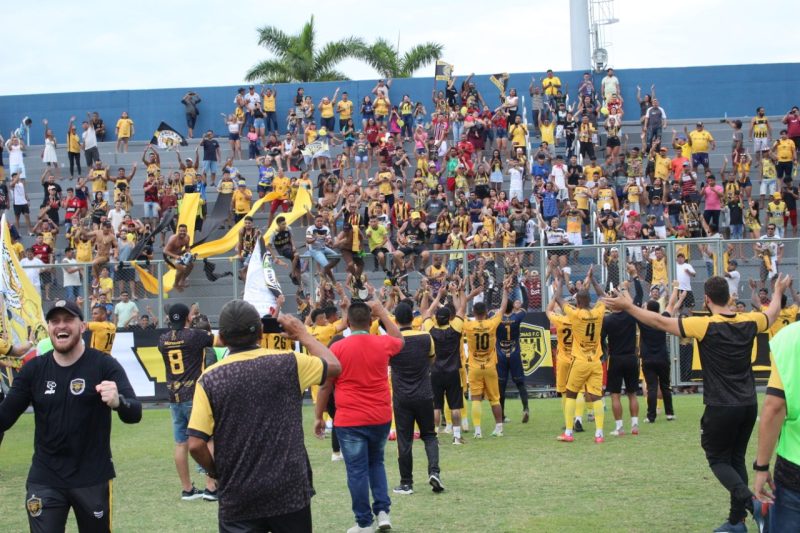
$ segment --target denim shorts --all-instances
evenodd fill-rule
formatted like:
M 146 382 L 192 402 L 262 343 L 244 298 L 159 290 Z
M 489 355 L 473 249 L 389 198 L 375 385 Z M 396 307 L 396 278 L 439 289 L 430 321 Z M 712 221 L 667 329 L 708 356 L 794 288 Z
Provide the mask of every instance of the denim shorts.
M 256 129 L 265 128 L 265 122 L 263 118 L 255 118 L 253 122 L 253 125 Z
M 309 253 L 312 259 L 323 268 L 329 265 L 328 257 L 335 256 L 338 254 L 334 251 L 326 247 L 318 250 L 309 250 Z
M 170 411 L 172 420 L 174 440 L 176 444 L 182 444 L 188 441 L 187 429 L 191 414 L 193 401 L 185 401 L 187 402 L 174 403 L 170 403 Z
M 202 167 L 201 174 L 216 174 L 218 171 L 218 162 L 214 160 L 202 160 Z
M 144 218 L 156 218 L 158 214 L 158 204 L 155 202 L 144 202 Z

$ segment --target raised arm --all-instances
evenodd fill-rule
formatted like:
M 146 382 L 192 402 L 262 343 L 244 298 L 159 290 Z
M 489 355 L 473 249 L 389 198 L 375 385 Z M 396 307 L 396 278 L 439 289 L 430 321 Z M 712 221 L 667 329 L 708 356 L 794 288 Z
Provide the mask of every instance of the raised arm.
M 619 310 L 627 312 L 642 324 L 658 329 L 677 336 L 680 336 L 679 320 L 676 318 L 666 317 L 658 313 L 652 312 L 634 305 L 633 301 L 627 291 L 623 291 L 617 296 L 607 296 L 603 298 L 603 301 L 610 310 L 615 311 Z

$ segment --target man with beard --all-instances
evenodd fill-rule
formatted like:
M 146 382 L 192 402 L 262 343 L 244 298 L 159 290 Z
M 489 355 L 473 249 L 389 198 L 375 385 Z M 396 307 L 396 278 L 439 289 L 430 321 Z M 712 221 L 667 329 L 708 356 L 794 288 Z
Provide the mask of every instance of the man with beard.
M 123 423 L 137 423 L 141 420 L 142 408 L 120 363 L 99 351 L 85 346 L 81 339 L 85 326 L 80 308 L 72 301 L 58 300 L 46 314 L 47 328 L 54 349 L 28 362 L 16 377 L 6 400 L 0 406 L 0 431 L 9 430 L 29 406 L 33 406 L 35 417 L 34 456 L 27 480 L 26 508 L 31 532 L 64 531 L 69 510 L 73 509 L 80 531 L 111 532 L 112 480 L 115 476 L 110 447 L 111 411 L 115 410 Z

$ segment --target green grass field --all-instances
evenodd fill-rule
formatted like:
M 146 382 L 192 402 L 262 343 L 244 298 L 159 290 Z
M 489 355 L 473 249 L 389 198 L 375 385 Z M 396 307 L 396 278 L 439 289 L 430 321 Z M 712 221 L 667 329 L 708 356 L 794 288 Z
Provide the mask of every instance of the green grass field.
M 414 448 L 418 477 L 417 493 L 409 496 L 391 495 L 394 530 L 400 532 L 462 531 L 467 532 L 689 532 L 710 531 L 726 519 L 728 496 L 707 468 L 699 442 L 699 420 L 702 409 L 701 395 L 675 397 L 677 420 L 669 423 L 662 416 L 655 425 L 643 425 L 640 436 L 608 437 L 604 445 L 593 444 L 593 424 L 570 445 L 554 440 L 562 425 L 559 399 L 532 400 L 532 422 L 524 426 L 519 422 L 519 403 L 511 402 L 507 410 L 514 422 L 507 424 L 504 438 L 489 438 L 493 425 L 485 402 L 483 412 L 484 439 L 453 447 L 449 434 L 440 436 L 442 478 L 448 490 L 435 496 L 426 484 L 424 449 L 419 441 Z M 115 422 L 112 444 L 118 478 L 114 486 L 114 527 L 121 532 L 177 532 L 216 531 L 216 503 L 179 500 L 180 488 L 172 460 L 171 425 L 167 409 L 147 409 L 141 424 L 130 426 Z M 313 412 L 309 405 L 304 409 L 307 449 L 312 463 L 317 494 L 312 503 L 315 532 L 343 532 L 353 524 L 343 462 L 330 462 L 330 440 L 320 441 L 310 434 Z M 6 436 L 0 451 L 0 518 L 3 532 L 28 531 L 24 505 L 25 481 L 32 453 L 33 417 L 25 414 Z M 386 446 L 386 462 L 390 488 L 399 482 L 394 442 Z M 609 400 L 605 430 L 614 429 Z M 757 439 L 754 434 L 748 459 L 752 459 Z M 203 485 L 202 475 L 192 474 L 198 487 Z

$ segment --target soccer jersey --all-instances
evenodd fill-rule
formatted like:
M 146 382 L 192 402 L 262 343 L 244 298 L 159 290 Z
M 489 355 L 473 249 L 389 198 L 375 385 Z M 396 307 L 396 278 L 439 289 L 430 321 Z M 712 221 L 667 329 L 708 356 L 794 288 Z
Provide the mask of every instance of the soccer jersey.
M 276 353 L 282 353 L 286 351 L 292 351 L 294 348 L 294 341 L 278 333 L 266 333 L 262 335 L 260 346 L 265 349 L 273 351 Z
M 566 316 L 552 313 L 548 313 L 549 320 L 556 325 L 557 347 L 557 358 L 571 359 L 572 345 L 572 326 Z
M 781 309 L 778 316 L 775 321 L 769 329 L 770 338 L 774 337 L 780 330 L 796 321 L 797 316 L 800 311 L 800 306 L 796 305 L 791 305 Z M 762 306 L 762 311 L 766 311 L 769 306 Z
M 158 347 L 165 364 L 169 399 L 171 403 L 177 403 L 191 401 L 194 395 L 195 384 L 204 370 L 205 362 L 205 348 L 213 346 L 214 337 L 212 333 L 201 329 L 185 328 L 177 331 L 170 331 L 161 335 L 158 342 Z
M 464 326 L 464 320 L 460 317 L 455 317 L 447 324 L 443 326 L 439 326 L 435 320 L 428 318 L 423 324 L 423 329 L 429 333 L 433 339 L 435 354 L 435 358 L 432 367 L 432 371 L 445 372 L 457 371 L 461 366 L 461 339 Z
M 465 322 L 463 331 L 466 338 L 471 362 L 483 365 L 493 365 L 497 364 L 496 347 L 497 329 L 503 319 L 503 315 L 498 312 L 492 317 L 481 320 L 469 320 Z
M 566 317 L 572 325 L 573 339 L 571 353 L 573 358 L 584 361 L 594 361 L 597 357 L 597 352 L 601 337 L 602 326 L 605 310 L 605 305 L 601 302 L 597 302 L 593 308 L 589 309 L 576 308 L 570 305 L 565 305 L 564 310 Z
M 113 323 L 106 321 L 101 322 L 97 321 L 91 321 L 86 323 L 87 328 L 91 333 L 90 342 L 89 344 L 91 348 L 99 350 L 110 355 L 115 337 L 117 328 Z
M 691 148 L 693 154 L 700 153 L 708 153 L 709 143 L 714 140 L 712 135 L 707 130 L 695 130 L 689 133 L 689 137 L 691 140 Z

